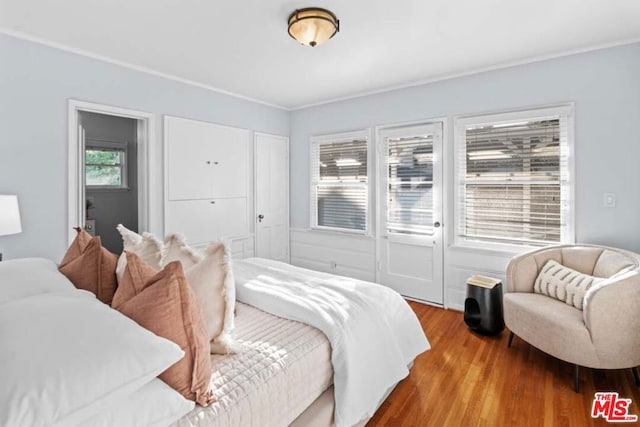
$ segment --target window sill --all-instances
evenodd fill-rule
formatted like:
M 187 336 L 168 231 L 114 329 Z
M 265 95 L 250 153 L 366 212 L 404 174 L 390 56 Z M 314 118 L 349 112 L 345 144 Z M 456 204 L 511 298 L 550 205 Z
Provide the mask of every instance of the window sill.
M 342 230 L 329 228 L 315 227 L 311 227 L 306 229 L 307 232 L 317 232 L 328 235 L 347 236 L 352 237 L 370 239 L 374 237 L 371 233 L 364 231 L 361 232 L 357 231 Z
M 98 193 L 101 192 L 128 192 L 132 190 L 128 187 L 102 187 L 90 186 L 86 186 L 85 188 L 86 192 Z
M 480 253 L 493 256 L 509 258 L 540 248 L 541 246 L 508 245 L 494 244 L 489 242 L 479 243 L 469 243 L 457 242 L 449 246 L 449 249 L 463 252 L 474 253 Z

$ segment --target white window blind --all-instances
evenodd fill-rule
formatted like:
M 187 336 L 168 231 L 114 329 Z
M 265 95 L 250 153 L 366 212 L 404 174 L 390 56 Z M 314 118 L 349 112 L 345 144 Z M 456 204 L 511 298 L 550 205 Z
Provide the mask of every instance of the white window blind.
M 388 182 L 387 195 L 388 199 L 387 220 L 387 229 L 388 233 L 413 234 L 431 234 L 433 230 L 433 135 L 393 138 L 387 138 L 388 162 Z
M 331 137 L 324 137 L 320 140 L 312 140 L 311 179 L 311 223 L 314 228 L 334 229 L 359 232 L 365 232 L 368 228 L 368 141 L 364 132 L 353 138 L 344 139 L 344 135 L 335 135 Z
M 571 209 L 569 171 L 568 111 L 555 109 L 552 114 L 546 110 L 519 112 L 516 118 L 494 116 L 461 121 L 457 128 L 459 198 L 458 203 L 458 237 L 468 241 L 479 241 L 526 245 L 539 245 L 568 242 L 573 239 L 570 224 Z

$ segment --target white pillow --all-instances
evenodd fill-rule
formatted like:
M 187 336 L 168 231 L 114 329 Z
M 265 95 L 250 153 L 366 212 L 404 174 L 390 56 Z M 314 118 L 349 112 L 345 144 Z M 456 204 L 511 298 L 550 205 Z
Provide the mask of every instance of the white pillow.
M 225 354 L 237 352 L 238 348 L 232 337 L 232 331 L 234 327 L 235 295 L 235 283 L 232 270 L 230 250 L 227 244 L 223 242 L 212 243 L 200 253 L 187 246 L 182 235 L 175 234 L 166 236 L 162 262 L 163 266 L 174 261 L 180 261 L 183 265 L 185 276 L 196 296 L 202 310 L 210 341 L 211 341 L 211 353 Z
M 155 269 L 160 270 L 161 266 L 162 253 L 163 249 L 163 244 L 150 233 L 145 232 L 141 235 L 128 229 L 121 224 L 118 224 L 117 229 L 121 235 L 123 242 L 123 247 L 124 251 L 132 252 L 139 256 L 145 263 Z M 118 283 L 120 282 L 124 273 L 126 266 L 126 257 L 123 252 L 119 257 L 116 269 L 116 275 Z
M 48 293 L 6 302 L 0 309 L 0 400 L 0 425 L 23 426 L 78 425 L 107 405 L 139 389 L 185 355 L 177 345 L 146 330 L 127 317 L 100 302 L 89 292 L 77 290 L 73 293 Z
M 140 389 L 129 396 L 123 396 L 111 405 L 89 419 L 83 421 L 82 425 L 97 427 L 165 427 L 173 423 L 195 408 L 195 403 L 186 399 L 179 393 L 158 378 L 155 378 Z
M 595 277 L 585 274 L 564 266 L 553 260 L 549 260 L 543 266 L 534 283 L 534 292 L 542 294 L 566 303 L 580 310 L 583 310 L 583 301 L 588 290 L 593 286 L 605 281 L 607 279 Z
M 75 293 L 76 289 L 74 285 L 63 275 L 58 270 L 58 268 L 53 261 L 42 258 L 25 258 L 0 262 L 0 304 L 9 301 L 49 292 L 71 292 Z

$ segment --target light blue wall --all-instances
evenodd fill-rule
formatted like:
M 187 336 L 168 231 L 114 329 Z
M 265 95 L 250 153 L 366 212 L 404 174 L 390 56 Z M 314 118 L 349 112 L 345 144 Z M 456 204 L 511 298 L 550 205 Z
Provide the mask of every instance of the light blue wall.
M 577 237 L 579 241 L 609 244 L 640 251 L 640 97 L 640 43 L 520 66 L 289 112 L 198 88 L 0 34 L 0 194 L 19 194 L 22 213 L 23 234 L 0 237 L 0 250 L 7 258 L 42 255 L 58 261 L 66 248 L 67 224 L 67 101 L 71 98 L 156 113 L 192 118 L 265 132 L 291 136 L 291 227 L 307 228 L 309 220 L 309 136 L 399 122 L 575 101 L 576 110 L 576 143 Z M 600 207 L 603 192 L 616 192 L 617 208 Z M 161 141 L 160 124 L 156 143 Z
M 640 251 L 640 44 L 633 44 L 462 77 L 295 111 L 291 114 L 291 223 L 293 228 L 308 228 L 309 221 L 309 137 L 316 134 L 358 129 L 391 123 L 486 112 L 575 101 L 576 217 L 576 237 L 578 241 L 607 244 Z M 602 194 L 614 191 L 618 205 L 614 208 L 602 208 Z
M 44 256 L 59 261 L 66 248 L 67 231 L 67 109 L 70 98 L 158 114 L 157 144 L 161 143 L 160 115 L 166 114 L 219 123 L 259 131 L 284 135 L 289 133 L 289 112 L 169 80 L 0 34 L 0 194 L 18 194 L 22 214 L 23 232 L 19 235 L 0 237 L 0 250 L 7 259 L 28 256 Z M 155 168 L 161 165 L 161 159 L 152 159 L 156 163 Z M 156 204 L 151 209 L 160 209 Z

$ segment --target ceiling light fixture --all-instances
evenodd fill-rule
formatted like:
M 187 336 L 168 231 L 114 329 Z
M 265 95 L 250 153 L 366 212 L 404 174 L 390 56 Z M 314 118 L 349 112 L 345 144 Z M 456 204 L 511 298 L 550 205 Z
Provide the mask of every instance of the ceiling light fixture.
M 335 15 L 330 11 L 325 9 L 312 7 L 296 10 L 288 17 L 288 32 L 290 36 L 302 44 L 313 47 L 322 44 L 334 36 L 339 30 L 339 21 Z

